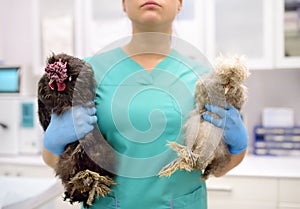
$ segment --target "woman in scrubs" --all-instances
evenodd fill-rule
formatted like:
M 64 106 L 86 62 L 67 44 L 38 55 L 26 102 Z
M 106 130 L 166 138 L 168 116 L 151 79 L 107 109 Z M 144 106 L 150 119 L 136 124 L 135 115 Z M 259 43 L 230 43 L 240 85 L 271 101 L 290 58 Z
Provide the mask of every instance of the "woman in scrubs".
M 55 167 L 58 157 L 64 150 L 65 145 L 79 139 L 90 131 L 93 123 L 97 122 L 100 129 L 115 151 L 118 162 L 115 181 L 119 184 L 113 187 L 113 192 L 104 198 L 98 198 L 91 208 L 104 209 L 116 208 L 125 209 L 170 209 L 174 208 L 187 209 L 207 209 L 206 183 L 200 181 L 201 171 L 177 171 L 170 177 L 158 177 L 157 174 L 161 168 L 177 156 L 166 145 L 168 141 L 176 141 L 183 144 L 182 128 L 187 118 L 188 114 L 194 107 L 194 90 L 196 79 L 209 72 L 209 68 L 185 57 L 179 52 L 171 48 L 172 23 L 182 6 L 182 0 L 122 0 L 123 9 L 127 14 L 132 24 L 132 36 L 130 42 L 123 46 L 85 59 L 93 68 L 98 85 L 95 101 L 96 109 L 80 108 L 76 114 L 65 114 L 60 117 L 52 115 L 51 122 L 45 133 L 44 140 L 43 157 L 45 162 L 51 167 Z M 208 106 L 207 110 L 218 114 L 220 118 L 205 117 L 204 119 L 218 126 L 224 127 L 224 138 L 232 154 L 230 163 L 217 176 L 222 176 L 241 162 L 244 157 L 248 143 L 248 137 L 245 127 L 237 110 L 231 107 L 226 109 Z

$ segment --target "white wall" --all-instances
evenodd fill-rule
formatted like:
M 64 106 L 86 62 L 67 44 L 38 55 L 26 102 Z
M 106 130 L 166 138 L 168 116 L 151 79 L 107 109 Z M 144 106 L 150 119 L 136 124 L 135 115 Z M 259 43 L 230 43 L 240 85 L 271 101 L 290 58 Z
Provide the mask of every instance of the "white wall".
M 0 0 L 0 24 L 2 40 L 1 46 L 2 50 L 2 55 L 6 64 L 11 65 L 17 65 L 22 64 L 27 65 L 31 64 L 33 50 L 32 49 L 32 33 L 33 29 L 32 24 L 32 20 L 31 16 L 33 12 L 31 10 L 31 0 Z
M 33 40 L 33 19 L 32 15 L 34 15 L 32 0 L 0 0 L 0 60 L 2 57 L 3 64 L 8 65 L 14 65 L 21 66 L 22 77 L 21 78 L 21 91 L 22 95 L 32 95 L 36 94 L 36 87 L 37 79 L 32 70 L 32 64 L 34 59 L 33 54 L 33 49 L 34 45 L 33 43 L 38 40 Z

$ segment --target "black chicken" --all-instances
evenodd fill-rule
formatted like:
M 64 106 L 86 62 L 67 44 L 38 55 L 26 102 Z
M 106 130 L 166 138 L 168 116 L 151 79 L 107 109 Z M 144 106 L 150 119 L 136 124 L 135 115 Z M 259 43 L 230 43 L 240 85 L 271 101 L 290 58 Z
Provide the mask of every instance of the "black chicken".
M 65 151 L 60 157 L 55 169 L 56 176 L 60 177 L 65 189 L 65 200 L 69 200 L 71 203 L 76 202 L 82 202 L 86 208 L 93 204 L 94 199 L 100 196 L 104 196 L 111 192 L 111 186 L 116 184 L 113 179 L 114 175 L 115 159 L 113 149 L 109 145 L 100 132 L 97 125 L 95 123 L 94 130 L 85 136 L 84 139 L 67 145 Z M 93 101 L 95 97 L 96 82 L 90 65 L 78 58 L 65 54 L 52 55 L 47 61 L 46 71 L 39 81 L 38 86 L 38 112 L 40 123 L 45 131 L 50 122 L 52 112 L 59 115 L 68 110 L 73 106 L 81 105 L 86 106 L 89 101 Z

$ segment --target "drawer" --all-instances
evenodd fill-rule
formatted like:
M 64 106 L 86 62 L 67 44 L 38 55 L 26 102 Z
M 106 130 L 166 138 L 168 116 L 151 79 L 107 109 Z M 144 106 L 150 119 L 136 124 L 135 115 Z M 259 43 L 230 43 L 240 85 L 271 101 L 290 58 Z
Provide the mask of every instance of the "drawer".
M 284 202 L 281 204 L 294 203 L 299 203 L 297 207 L 300 209 L 300 179 L 280 179 L 279 182 L 279 202 Z M 296 206 L 292 205 L 291 208 L 295 207 Z
M 221 201 L 217 199 L 210 199 L 208 202 L 208 209 L 275 209 L 277 208 L 277 204 L 274 200 L 274 202 L 262 201 L 238 201 L 229 199 L 225 201 Z
M 277 202 L 277 190 L 278 192 L 277 184 L 277 180 L 272 178 L 244 177 L 223 177 L 219 178 L 212 178 L 207 181 L 208 199 L 217 199 L 221 201 L 226 201 L 230 200 L 239 201 L 250 201 L 273 202 Z
M 272 178 L 242 177 L 225 177 L 227 176 L 219 178 L 212 178 L 207 181 L 208 201 L 208 209 L 254 209 L 273 209 L 277 208 L 277 192 L 278 190 L 277 185 L 277 180 Z
M 0 165 L 0 176 L 16 176 L 33 177 L 37 177 L 46 178 L 46 177 L 50 178 L 55 176 L 54 171 L 52 168 L 45 166 L 32 166 L 14 165 Z
M 278 209 L 300 209 L 300 204 L 295 203 L 291 203 L 281 202 L 280 201 Z

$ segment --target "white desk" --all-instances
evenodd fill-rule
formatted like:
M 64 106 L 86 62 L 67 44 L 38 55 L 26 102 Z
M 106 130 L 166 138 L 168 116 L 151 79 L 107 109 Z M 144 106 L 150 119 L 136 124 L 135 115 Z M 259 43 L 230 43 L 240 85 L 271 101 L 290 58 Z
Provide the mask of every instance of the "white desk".
M 0 177 L 0 209 L 14 209 L 19 208 L 26 209 L 41 208 L 45 209 L 48 208 L 52 208 L 51 203 L 64 191 L 61 185 L 56 179 L 44 178 L 39 178 L 17 177 Z

